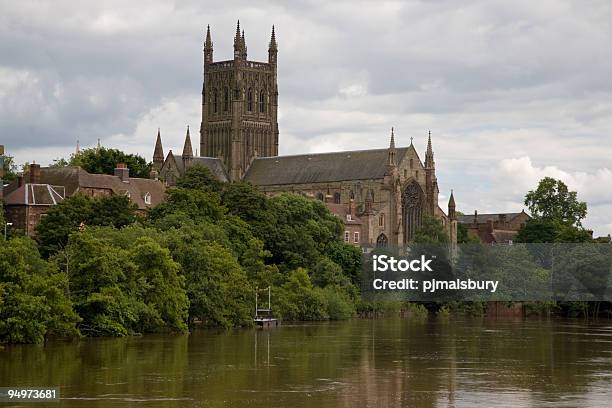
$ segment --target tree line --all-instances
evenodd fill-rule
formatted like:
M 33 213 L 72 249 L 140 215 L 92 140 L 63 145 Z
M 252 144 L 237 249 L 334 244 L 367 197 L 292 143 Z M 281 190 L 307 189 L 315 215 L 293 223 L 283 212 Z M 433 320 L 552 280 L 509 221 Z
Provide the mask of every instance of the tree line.
M 151 332 L 185 332 L 195 325 L 230 327 L 252 325 L 256 289 L 272 286 L 272 308 L 275 315 L 288 320 L 312 320 L 343 319 L 353 316 L 359 303 L 358 288 L 361 260 L 361 250 L 341 241 L 343 225 L 321 202 L 288 193 L 268 198 L 248 183 L 219 183 L 203 166 L 192 166 L 178 182 L 177 187 L 168 190 L 166 201 L 142 215 L 138 215 L 135 207 L 127 197 L 116 195 L 98 198 L 75 194 L 50 209 L 37 227 L 35 239 L 17 236 L 0 244 L 0 342 L 39 342 L 51 336 L 119 336 Z

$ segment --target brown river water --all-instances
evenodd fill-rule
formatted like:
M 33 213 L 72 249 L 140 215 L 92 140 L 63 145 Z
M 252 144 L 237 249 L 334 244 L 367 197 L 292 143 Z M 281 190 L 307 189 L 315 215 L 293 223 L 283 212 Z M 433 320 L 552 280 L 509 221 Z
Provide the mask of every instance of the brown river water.
M 0 406 L 75 407 L 349 407 L 612 407 L 612 320 L 590 323 L 580 320 L 421 320 L 392 319 L 354 320 L 342 322 L 305 324 L 287 324 L 271 330 L 244 329 L 228 331 L 201 330 L 188 335 L 148 335 L 141 337 L 87 339 L 49 342 L 46 346 L 20 345 L 0 348 L 0 386 L 60 387 L 61 400 L 57 402 L 5 403 Z

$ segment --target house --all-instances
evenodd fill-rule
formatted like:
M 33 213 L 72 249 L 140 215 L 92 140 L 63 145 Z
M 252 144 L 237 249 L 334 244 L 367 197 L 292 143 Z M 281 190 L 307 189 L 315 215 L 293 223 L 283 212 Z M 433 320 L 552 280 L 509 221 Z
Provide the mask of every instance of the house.
M 93 197 L 100 197 L 114 195 L 126 195 L 137 207 L 137 211 L 143 213 L 148 209 L 162 202 L 165 194 L 164 184 L 158 180 L 129 177 L 129 170 L 125 164 L 120 163 L 115 170 L 115 175 L 97 174 L 91 174 L 79 167 L 42 168 L 37 164 L 31 164 L 25 176 L 21 176 L 5 188 L 5 217 L 8 222 L 12 222 L 14 229 L 20 230 L 30 236 L 34 235 L 36 227 L 42 218 L 51 207 L 76 193 L 80 193 Z

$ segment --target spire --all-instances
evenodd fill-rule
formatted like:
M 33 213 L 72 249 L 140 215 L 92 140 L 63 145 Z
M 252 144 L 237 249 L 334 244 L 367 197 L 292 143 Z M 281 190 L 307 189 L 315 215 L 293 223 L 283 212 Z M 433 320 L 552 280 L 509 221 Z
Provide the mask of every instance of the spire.
M 237 25 L 236 32 L 234 40 L 234 58 L 237 59 L 241 57 L 242 53 L 242 42 L 239 19 Z
M 183 159 L 189 159 L 193 158 L 193 154 L 192 145 L 190 137 L 189 124 L 187 127 L 185 142 L 183 151 L 182 156 Z
M 456 209 L 455 201 L 453 193 L 453 191 L 451 188 L 451 193 L 448 204 L 448 215 L 451 220 L 457 219 L 456 218 L 456 213 L 455 209 Z
M 210 30 L 210 26 L 208 24 L 207 27 L 206 38 L 204 46 L 205 62 L 209 64 L 213 62 L 213 44 L 211 38 Z
M 276 64 L 277 60 L 278 48 L 275 35 L 275 29 L 273 24 L 272 28 L 271 39 L 270 38 L 269 48 L 268 53 L 269 51 L 269 57 L 268 62 L 271 64 Z
M 164 159 L 161 137 L 160 133 L 160 129 L 158 128 L 157 138 L 156 141 L 154 150 L 153 159 L 154 166 L 158 169 L 160 169 L 163 163 Z
M 396 164 L 396 153 L 394 135 L 394 129 L 392 126 L 391 130 L 391 134 L 390 143 L 388 150 L 388 155 L 387 166 L 390 167 L 394 167 Z
M 247 48 L 245 38 L 244 30 L 242 30 L 241 39 L 242 54 L 242 58 L 246 60 L 247 58 Z
M 275 34 L 275 28 L 273 24 L 272 28 L 271 39 L 269 45 L 269 50 L 277 50 L 277 44 Z
M 435 166 L 434 157 L 431 140 L 431 131 L 429 131 L 428 136 L 428 141 L 426 153 L 425 158 L 425 168 L 434 168 Z
M 75 153 L 77 156 L 80 152 L 80 144 L 78 139 L 77 138 Z

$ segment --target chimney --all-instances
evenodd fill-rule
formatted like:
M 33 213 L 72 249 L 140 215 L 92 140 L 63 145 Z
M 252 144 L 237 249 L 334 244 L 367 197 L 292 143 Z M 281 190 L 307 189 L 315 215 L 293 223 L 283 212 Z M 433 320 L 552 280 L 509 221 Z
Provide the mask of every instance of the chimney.
M 473 222 L 474 224 L 478 224 L 478 214 L 476 209 L 474 212 L 474 218 Z
M 24 178 L 23 175 L 19 175 L 17 179 L 18 184 L 18 188 L 19 187 L 23 186 L 24 182 Z
M 114 171 L 114 175 L 120 178 L 122 182 L 127 183 L 129 183 L 129 169 L 125 163 L 118 163 L 115 168 Z
M 29 183 L 34 184 L 39 184 L 41 181 L 41 172 L 40 165 L 34 163 L 29 165 Z

